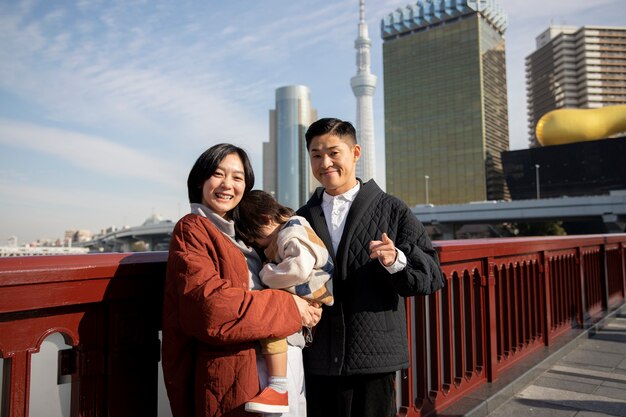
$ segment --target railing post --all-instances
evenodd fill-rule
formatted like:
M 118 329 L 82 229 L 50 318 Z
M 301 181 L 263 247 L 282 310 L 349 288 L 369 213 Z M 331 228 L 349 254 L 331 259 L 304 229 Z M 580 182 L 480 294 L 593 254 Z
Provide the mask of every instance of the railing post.
M 622 291 L 622 298 L 626 300 L 626 248 L 623 242 L 620 242 L 618 247 L 620 256 L 619 255 L 621 269 L 620 267 L 620 271 L 621 273 Z
M 2 408 L 1 413 L 2 417 L 28 417 L 30 386 L 31 362 L 31 351 L 20 351 L 15 353 L 7 360 L 5 359 L 3 370 Z
M 487 369 L 487 377 L 489 382 L 495 381 L 498 376 L 498 370 L 497 366 L 498 358 L 497 348 L 498 338 L 496 300 L 496 282 L 494 273 L 495 263 L 493 257 L 489 257 L 484 260 L 484 266 L 486 273 L 486 292 L 485 290 L 487 311 L 486 314 L 487 322 L 485 327 L 487 332 L 486 337 Z
M 410 386 L 415 392 L 408 392 L 412 397 L 411 401 L 420 412 L 426 407 L 426 403 L 429 397 L 429 365 L 427 357 L 429 348 L 426 341 L 417 341 L 414 345 L 415 361 L 411 371 L 415 370 L 414 378 Z M 415 330 L 415 337 L 422 336 L 426 337 L 428 329 L 425 319 L 427 316 L 426 301 L 426 297 L 413 297 L 414 304 L 413 313 L 413 327 Z
M 579 321 L 581 326 L 584 327 L 587 322 L 589 318 L 586 301 L 587 296 L 585 290 L 585 268 L 583 252 L 581 247 L 576 247 L 576 261 L 579 266 L 579 277 L 578 281 L 580 298 L 578 316 L 579 314 Z
M 543 290 L 544 296 L 544 334 L 544 342 L 545 346 L 549 346 L 551 342 L 551 334 L 552 322 L 551 311 L 552 307 L 551 298 L 551 275 L 550 271 L 549 260 L 545 250 L 540 252 L 540 258 L 543 271 L 540 270 L 540 275 L 543 274 L 543 280 L 544 286 Z
M 603 311 L 607 312 L 609 308 L 609 282 L 608 273 L 607 258 L 606 241 L 601 244 L 600 250 L 600 263 L 601 261 L 600 267 L 601 287 L 602 307 Z
M 407 328 L 409 359 L 409 369 L 400 371 L 399 380 L 397 373 L 396 387 L 398 395 L 396 399 L 398 412 L 397 413 L 398 416 L 405 416 L 408 414 L 408 410 L 413 407 L 414 399 L 412 395 L 414 382 L 413 379 L 414 357 L 414 346 L 415 334 L 413 322 L 413 297 L 407 297 L 405 300 L 405 311 Z

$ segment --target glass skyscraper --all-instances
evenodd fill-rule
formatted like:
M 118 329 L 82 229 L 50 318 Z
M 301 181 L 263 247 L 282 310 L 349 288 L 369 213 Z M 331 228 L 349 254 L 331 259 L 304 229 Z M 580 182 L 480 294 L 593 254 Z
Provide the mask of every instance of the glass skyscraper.
M 312 192 L 319 183 L 312 177 L 305 140 L 305 133 L 311 123 L 317 119 L 317 113 L 311 104 L 309 87 L 300 85 L 280 87 L 276 91 L 276 110 L 270 110 L 270 141 L 263 144 L 263 189 L 273 194 L 280 203 L 296 210 L 307 201 Z
M 420 0 L 385 17 L 381 23 L 381 34 L 383 42 L 386 164 L 387 192 L 400 198 L 410 205 L 430 203 L 437 204 L 456 204 L 476 201 L 508 199 L 508 192 L 502 171 L 501 152 L 509 149 L 504 30 L 507 24 L 507 18 L 497 3 L 491 0 L 473 1 L 464 0 L 436 1 Z

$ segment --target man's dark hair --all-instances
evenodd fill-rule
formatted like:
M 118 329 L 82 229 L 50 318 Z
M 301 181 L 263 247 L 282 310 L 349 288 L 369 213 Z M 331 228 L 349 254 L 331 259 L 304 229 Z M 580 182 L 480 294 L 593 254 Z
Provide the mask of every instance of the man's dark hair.
M 190 203 L 202 203 L 203 191 L 203 186 L 206 180 L 213 175 L 224 158 L 228 155 L 235 153 L 239 156 L 242 162 L 244 170 L 245 188 L 244 195 L 253 188 L 255 179 L 253 170 L 247 154 L 243 149 L 231 144 L 222 143 L 213 146 L 201 154 L 196 161 L 189 174 L 187 182 L 188 191 L 188 195 Z
M 356 131 L 353 125 L 349 122 L 334 118 L 322 118 L 311 124 L 305 134 L 307 149 L 308 151 L 310 149 L 311 141 L 316 137 L 331 133 L 343 139 L 348 139 L 353 144 L 357 144 Z
M 257 239 L 262 239 L 261 228 L 273 221 L 282 226 L 286 221 L 296 213 L 290 208 L 282 205 L 270 194 L 264 191 L 258 190 L 252 190 L 244 195 L 239 203 L 232 212 L 232 219 L 234 222 L 236 234 L 247 244 L 250 245 Z

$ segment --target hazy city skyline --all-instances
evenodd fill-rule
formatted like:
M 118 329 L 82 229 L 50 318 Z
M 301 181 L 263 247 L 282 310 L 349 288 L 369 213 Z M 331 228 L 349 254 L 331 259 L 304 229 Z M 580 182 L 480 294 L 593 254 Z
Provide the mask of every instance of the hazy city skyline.
M 359 0 L 293 2 L 274 0 L 264 7 L 250 8 L 239 2 L 209 3 L 202 2 L 174 3 L 162 1 L 138 4 L 121 1 L 103 4 L 87 1 L 0 3 L 0 220 L 0 246 L 13 234 L 23 243 L 41 238 L 61 238 L 66 229 L 89 229 L 95 232 L 108 226 L 139 225 L 154 212 L 173 220 L 188 211 L 185 180 L 196 157 L 206 148 L 222 140 L 239 144 L 249 151 L 257 177 L 256 188 L 262 188 L 262 142 L 268 140 L 268 110 L 274 107 L 274 90 L 282 85 L 307 84 L 319 117 L 335 116 L 354 122 L 356 107 L 349 83 L 354 71 L 354 43 Z M 551 24 L 618 26 L 624 23 L 623 2 L 616 0 L 583 1 L 550 0 L 521 2 L 498 0 L 509 18 L 506 40 L 510 137 L 511 149 L 527 148 L 524 58 L 535 50 L 535 38 Z M 372 73 L 379 77 L 374 102 L 377 180 L 385 187 L 381 19 L 396 8 L 406 6 L 410 1 L 386 0 L 366 3 L 371 42 Z

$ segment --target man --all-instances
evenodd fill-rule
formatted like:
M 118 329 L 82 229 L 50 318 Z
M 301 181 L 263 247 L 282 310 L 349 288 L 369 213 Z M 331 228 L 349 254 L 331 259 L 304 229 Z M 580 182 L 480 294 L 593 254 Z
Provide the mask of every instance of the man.
M 309 221 L 316 233 L 321 237 L 334 259 L 335 270 L 333 276 L 335 304 L 325 310 L 315 332 L 312 346 L 305 350 L 305 363 L 308 417 L 392 417 L 396 415 L 395 392 L 395 372 L 409 366 L 404 300 L 400 297 L 431 294 L 444 285 L 437 255 L 422 225 L 402 201 L 383 192 L 372 179 L 364 184 L 356 176 L 356 165 L 361 152 L 356 140 L 356 133 L 352 124 L 333 118 L 325 118 L 312 123 L 305 135 L 313 174 L 322 185 L 298 212 Z

